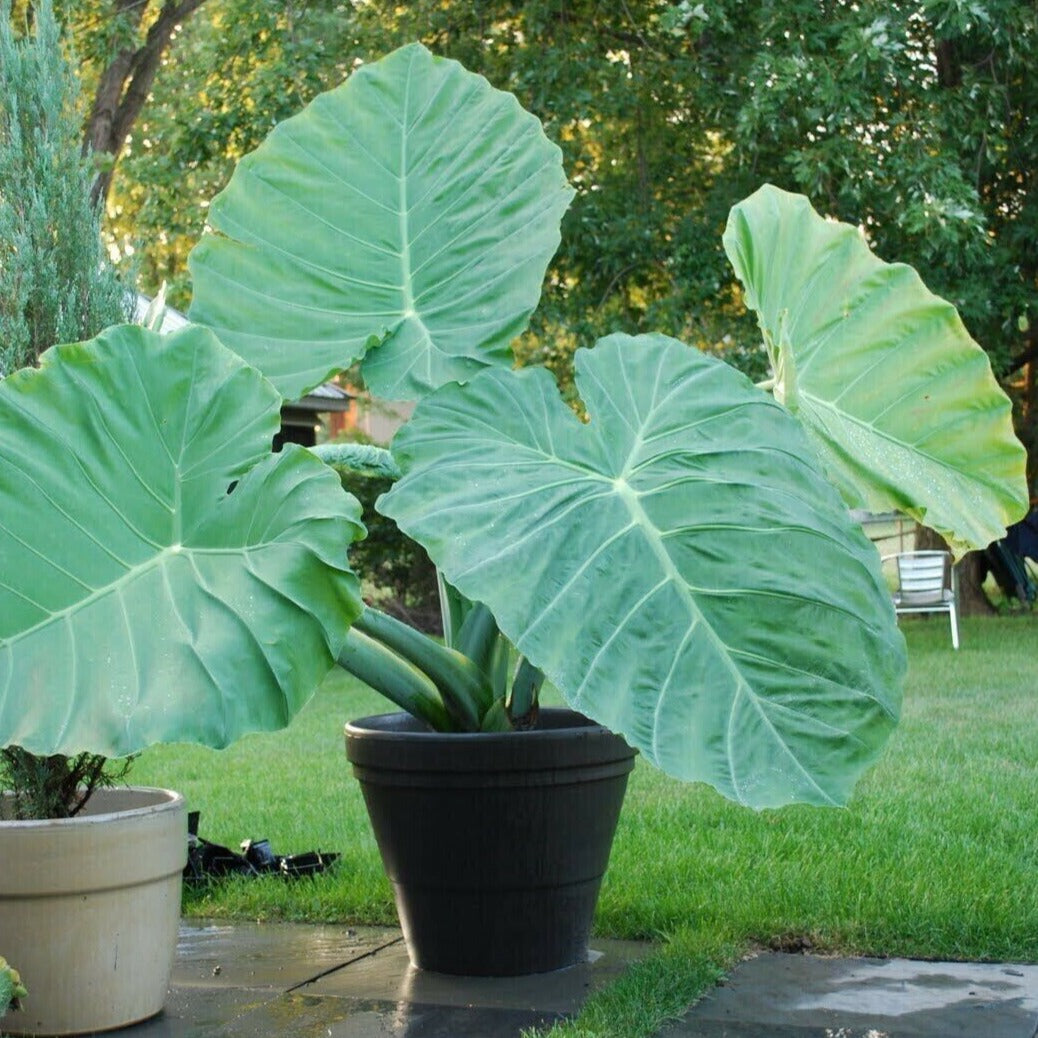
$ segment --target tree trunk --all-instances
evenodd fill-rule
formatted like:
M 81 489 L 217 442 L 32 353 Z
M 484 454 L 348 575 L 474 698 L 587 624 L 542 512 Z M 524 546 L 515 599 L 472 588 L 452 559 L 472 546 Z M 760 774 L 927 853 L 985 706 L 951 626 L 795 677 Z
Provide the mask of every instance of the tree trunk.
M 96 204 L 103 204 L 110 188 L 115 165 L 133 125 L 146 101 L 163 55 L 168 47 L 175 29 L 202 4 L 203 0 L 164 0 L 161 9 L 149 28 L 143 44 L 137 47 L 127 46 L 118 51 L 101 74 L 84 137 L 83 151 L 104 154 L 112 157 L 99 171 L 91 189 L 91 199 Z M 114 0 L 112 17 L 123 20 L 135 36 L 150 0 Z
M 942 88 L 953 89 L 962 85 L 962 67 L 953 42 L 948 39 L 937 39 L 935 48 L 936 64 L 939 84 Z
M 983 589 L 982 585 L 988 571 L 987 563 L 983 551 L 970 551 L 955 565 L 958 588 L 958 610 L 960 615 L 980 615 L 991 614 L 996 611 Z M 931 529 L 920 525 L 916 530 L 915 546 L 917 550 L 949 550 L 947 544 L 941 536 Z

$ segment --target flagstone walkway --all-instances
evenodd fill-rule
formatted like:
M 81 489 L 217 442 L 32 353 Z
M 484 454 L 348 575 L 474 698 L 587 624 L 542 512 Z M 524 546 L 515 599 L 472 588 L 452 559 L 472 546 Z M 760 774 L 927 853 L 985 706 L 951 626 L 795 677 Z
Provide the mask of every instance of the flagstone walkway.
M 519 1038 L 521 1030 L 575 1014 L 591 991 L 617 978 L 632 962 L 652 952 L 651 945 L 595 939 L 589 963 L 563 971 L 522 978 L 454 978 L 412 969 L 398 929 L 188 920 L 182 925 L 176 966 L 168 1004 L 160 1016 L 119 1032 L 124 1038 L 304 1038 Z M 658 1038 L 1038 1038 L 1038 965 L 935 963 L 765 953 L 742 962 L 728 980 L 677 1021 L 660 1030 Z

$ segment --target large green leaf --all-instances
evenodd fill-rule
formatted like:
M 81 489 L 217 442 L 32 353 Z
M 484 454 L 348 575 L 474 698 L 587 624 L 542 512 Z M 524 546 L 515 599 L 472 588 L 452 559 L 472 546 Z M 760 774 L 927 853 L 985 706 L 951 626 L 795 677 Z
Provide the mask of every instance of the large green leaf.
M 930 293 L 911 266 L 884 263 L 870 251 L 857 228 L 820 218 L 806 199 L 767 185 L 733 208 L 724 237 L 726 251 L 745 288 L 746 303 L 756 311 L 776 375 L 775 395 L 805 424 L 829 474 L 852 507 L 903 511 L 944 535 L 956 553 L 986 546 L 1027 511 L 1024 449 L 1013 433 L 1010 402 L 993 378 L 987 355 L 969 336 L 953 305 Z
M 494 89 L 482 78 L 414 43 L 356 72 L 341 86 L 316 98 L 303 112 L 279 125 L 259 148 L 240 162 L 227 188 L 212 203 L 208 222 L 222 235 L 206 235 L 189 260 L 195 285 L 191 319 L 212 326 L 229 346 L 262 370 L 287 397 L 296 396 L 369 351 L 362 370 L 369 389 L 389 399 L 415 399 L 446 381 L 466 379 L 485 366 L 511 364 L 510 341 L 523 330 L 537 302 L 546 267 L 559 242 L 559 223 L 571 197 L 558 148 L 547 140 L 537 119 L 522 110 L 513 96 Z
M 195 741 L 221 747 L 246 731 L 282 727 L 308 698 L 335 658 L 348 625 L 361 609 L 356 578 L 347 570 L 346 546 L 360 531 L 358 504 L 342 492 L 337 475 L 300 447 L 270 456 L 270 441 L 278 426 L 280 398 L 271 385 L 200 327 L 165 337 L 124 325 L 85 343 L 57 347 L 45 353 L 40 370 L 20 371 L 0 383 L 0 744 L 17 743 L 36 753 L 89 751 L 120 756 L 157 741 Z
M 875 553 L 818 467 L 801 429 L 785 410 L 728 366 L 662 336 L 611 336 L 577 357 L 577 385 L 591 419 L 583 425 L 563 403 L 549 374 L 542 370 L 482 373 L 466 387 L 445 387 L 421 403 L 393 445 L 405 473 L 379 506 L 423 545 L 458 590 L 491 608 L 503 632 L 558 686 L 570 703 L 624 736 L 661 768 L 681 778 L 708 781 L 729 797 L 759 807 L 796 801 L 842 803 L 859 772 L 874 758 L 896 719 L 905 652 Z

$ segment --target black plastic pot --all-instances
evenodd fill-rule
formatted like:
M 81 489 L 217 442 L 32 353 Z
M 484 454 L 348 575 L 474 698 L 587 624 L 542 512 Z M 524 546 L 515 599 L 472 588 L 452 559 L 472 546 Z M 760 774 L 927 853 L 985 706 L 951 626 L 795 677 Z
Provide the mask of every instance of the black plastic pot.
M 514 976 L 560 969 L 585 960 L 594 911 L 635 753 L 622 739 L 574 711 L 545 708 L 536 730 L 506 733 L 450 734 L 428 732 L 406 713 L 367 717 L 346 726 L 346 752 L 361 786 L 387 874 L 394 885 L 397 908 L 413 966 L 455 975 Z

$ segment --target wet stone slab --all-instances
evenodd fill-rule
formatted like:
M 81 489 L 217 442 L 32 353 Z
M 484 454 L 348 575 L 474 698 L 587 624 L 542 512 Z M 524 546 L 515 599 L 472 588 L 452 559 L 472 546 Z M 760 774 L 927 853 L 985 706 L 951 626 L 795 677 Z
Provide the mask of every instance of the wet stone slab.
M 289 1038 L 320 1036 L 324 1038 L 519 1038 L 523 1029 L 548 1023 L 557 1018 L 556 1014 L 520 1010 L 494 1009 L 478 1006 L 458 1007 L 294 994 L 286 995 L 235 1018 L 218 1030 L 210 1032 L 215 1038 L 254 1038 L 259 1035 Z
M 327 971 L 340 968 L 401 940 L 399 931 L 392 928 L 250 923 L 202 920 L 182 923 L 179 931 L 177 955 L 172 982 L 174 987 L 185 986 L 237 987 L 286 991 L 315 979 Z
M 113 1033 L 130 1038 L 202 1038 L 206 1036 L 222 1034 L 227 1025 L 239 1018 L 246 1017 L 265 1005 L 280 998 L 280 992 L 274 989 L 257 990 L 211 987 L 184 987 L 172 986 L 163 1012 L 148 1020 Z
M 708 995 L 681 1020 L 659 1031 L 659 1038 L 852 1038 L 1034 1038 L 1038 1024 L 1038 966 L 965 963 L 934 963 L 909 960 L 849 959 L 769 953 L 742 962 L 723 986 Z
M 639 942 L 597 941 L 587 963 L 566 970 L 524 978 L 461 978 L 423 972 L 411 968 L 399 930 L 387 928 L 237 923 L 192 920 L 181 927 L 177 958 L 168 1004 L 158 1017 L 118 1032 L 126 1038 L 241 1038 L 268 1035 L 290 1038 L 319 1035 L 326 1038 L 516 1038 L 524 1028 L 546 1024 L 577 1011 L 591 991 L 617 978 L 630 962 L 649 954 L 652 946 Z
M 587 963 L 554 972 L 514 978 L 458 977 L 413 969 L 402 942 L 387 947 L 377 955 L 355 962 L 348 968 L 328 974 L 299 992 L 359 998 L 373 998 L 392 1002 L 459 1007 L 479 1006 L 487 1009 L 549 1012 L 557 1016 L 576 1013 L 592 991 L 618 978 L 630 963 L 647 955 L 652 949 L 646 942 L 594 941 Z

